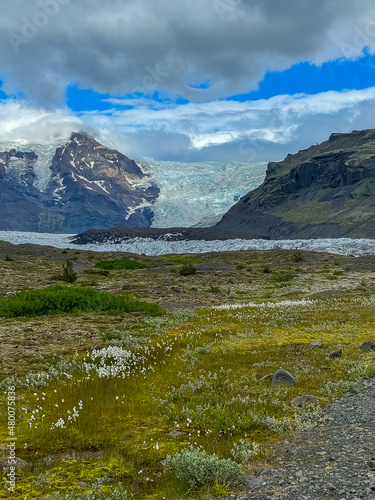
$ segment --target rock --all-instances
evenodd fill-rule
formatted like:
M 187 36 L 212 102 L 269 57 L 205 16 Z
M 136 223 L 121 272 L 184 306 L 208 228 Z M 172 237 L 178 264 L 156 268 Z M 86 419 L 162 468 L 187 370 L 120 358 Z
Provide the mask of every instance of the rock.
M 363 351 L 368 351 L 374 349 L 375 349 L 375 344 L 371 341 L 365 341 L 364 344 L 363 342 L 359 348 L 359 349 Z
M 301 395 L 303 396 L 298 396 L 292 399 L 291 401 L 291 405 L 294 406 L 301 407 L 305 404 L 318 404 L 319 401 L 317 397 L 312 395 Z
M 297 385 L 295 379 L 291 373 L 286 370 L 281 368 L 282 369 L 277 370 L 273 376 L 271 384 L 272 386 L 276 386 L 282 384 L 288 386 L 293 386 Z
M 122 286 L 122 290 L 130 290 L 131 288 L 130 284 L 126 284 Z
M 321 343 L 318 341 L 313 341 L 315 342 L 311 342 L 308 347 L 311 349 L 316 349 L 321 347 Z
M 357 394 L 361 391 L 355 386 L 351 386 L 349 389 L 349 392 L 352 394 Z
M 368 464 L 371 469 L 375 469 L 375 460 L 370 460 L 368 463 Z
M 250 477 L 246 477 L 245 480 L 246 485 L 248 489 L 259 487 L 265 484 L 266 483 L 264 479 L 262 477 L 254 478 Z
M 332 359 L 334 358 L 341 357 L 342 355 L 342 349 L 335 351 L 329 354 L 328 359 Z
M 181 430 L 177 428 L 173 429 L 167 433 L 166 432 L 166 436 L 172 437 L 173 438 L 177 438 L 186 434 L 186 432 Z
M 171 286 L 171 291 L 178 293 L 181 293 L 181 288 L 178 286 L 173 286 L 172 288 Z
M 266 469 L 262 471 L 261 471 L 259 475 L 261 476 L 268 475 L 275 473 L 275 470 L 273 469 Z
M 197 287 L 193 287 L 192 286 L 191 291 L 196 292 L 198 291 L 198 288 Z

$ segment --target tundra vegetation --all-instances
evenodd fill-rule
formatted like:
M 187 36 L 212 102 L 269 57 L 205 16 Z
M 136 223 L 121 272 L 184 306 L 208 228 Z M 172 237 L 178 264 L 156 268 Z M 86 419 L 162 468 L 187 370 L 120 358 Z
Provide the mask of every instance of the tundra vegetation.
M 356 379 L 375 376 L 375 351 L 359 351 L 359 345 L 366 340 L 374 341 L 375 257 L 344 257 L 326 254 L 280 250 L 215 253 L 201 255 L 152 257 L 75 251 L 0 243 L 0 333 L 1 443 L 7 443 L 7 389 L 13 385 L 16 389 L 17 482 L 14 498 L 54 500 L 97 499 L 207 500 L 242 490 L 241 478 L 275 465 L 272 443 L 318 423 L 323 406 L 346 392 Z M 271 386 L 271 376 L 281 367 L 293 374 L 296 386 Z M 70 284 L 59 285 L 58 273 L 68 258 L 78 278 Z M 290 404 L 293 397 L 314 394 L 320 403 L 300 408 Z M 5 469 L 0 498 L 12 498 L 6 479 L 7 451 L 2 447 L 0 460 Z M 195 265 L 195 275 L 179 273 L 183 264 Z M 342 356 L 329 359 L 329 354 L 341 348 Z M 309 343 L 320 341 L 321 347 L 311 350 Z

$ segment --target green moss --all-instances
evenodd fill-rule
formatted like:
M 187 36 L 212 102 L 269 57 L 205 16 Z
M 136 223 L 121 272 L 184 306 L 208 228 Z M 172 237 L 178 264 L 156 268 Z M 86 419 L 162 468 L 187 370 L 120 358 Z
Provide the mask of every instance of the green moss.
M 146 265 L 140 262 L 136 261 L 132 259 L 124 258 L 119 259 L 103 261 L 96 263 L 95 267 L 100 269 L 107 270 L 127 270 L 142 269 L 147 267 Z

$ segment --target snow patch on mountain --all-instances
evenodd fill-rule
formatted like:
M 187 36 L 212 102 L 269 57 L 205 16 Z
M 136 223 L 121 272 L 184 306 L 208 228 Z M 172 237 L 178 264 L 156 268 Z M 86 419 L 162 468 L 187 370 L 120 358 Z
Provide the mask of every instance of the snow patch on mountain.
M 46 191 L 52 175 L 52 170 L 48 167 L 52 164 L 52 160 L 56 153 L 56 149 L 62 146 L 69 141 L 69 135 L 65 136 L 60 136 L 56 139 L 50 140 L 45 143 L 32 143 L 26 140 L 18 140 L 3 142 L 0 143 L 0 151 L 10 151 L 13 149 L 22 152 L 35 152 L 38 157 L 33 167 L 36 177 L 34 181 L 34 187 L 42 192 Z

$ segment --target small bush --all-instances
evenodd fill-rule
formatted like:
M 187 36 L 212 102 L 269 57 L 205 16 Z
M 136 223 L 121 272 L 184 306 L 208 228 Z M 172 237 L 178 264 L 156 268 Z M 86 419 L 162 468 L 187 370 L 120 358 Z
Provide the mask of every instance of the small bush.
M 292 261 L 295 262 L 301 262 L 305 261 L 305 259 L 302 253 L 303 252 L 297 251 L 292 254 Z
M 174 470 L 177 478 L 184 480 L 188 484 L 190 488 L 199 488 L 219 482 L 222 483 L 235 484 L 239 482 L 243 474 L 242 467 L 231 459 L 220 459 L 216 454 L 208 455 L 204 450 L 190 446 L 172 456 L 168 455 L 164 462 L 164 466 L 166 470 Z
M 94 267 L 105 270 L 115 270 L 140 269 L 148 267 L 140 262 L 131 259 L 125 258 L 120 259 L 103 261 L 98 262 Z
M 15 296 L 8 298 L 0 298 L 0 316 L 8 318 L 15 317 L 31 317 L 51 314 L 84 312 L 97 311 L 106 311 L 114 314 L 122 312 L 131 312 L 140 311 L 152 316 L 160 316 L 164 311 L 157 305 L 142 301 L 135 300 L 127 295 L 114 295 L 108 292 L 99 292 L 89 288 L 84 288 L 60 286 L 54 286 L 43 289 L 18 292 Z
M 240 439 L 238 442 L 234 443 L 231 450 L 231 454 L 233 458 L 236 462 L 243 463 L 248 463 L 259 455 L 260 451 L 259 445 L 254 442 L 251 443 L 244 440 L 245 439 Z
M 77 273 L 74 270 L 72 261 L 68 259 L 62 266 L 62 270 L 61 274 L 56 275 L 52 277 L 54 279 L 63 281 L 67 283 L 72 283 L 76 281 L 78 277 Z
M 179 274 L 182 276 L 187 276 L 196 274 L 197 271 L 195 266 L 191 263 L 187 262 L 181 266 L 179 270 Z
M 7 254 L 4 259 L 4 261 L 11 262 L 15 260 L 12 258 Z
M 263 273 L 268 274 L 272 272 L 270 267 L 268 266 L 264 266 L 263 271 Z

